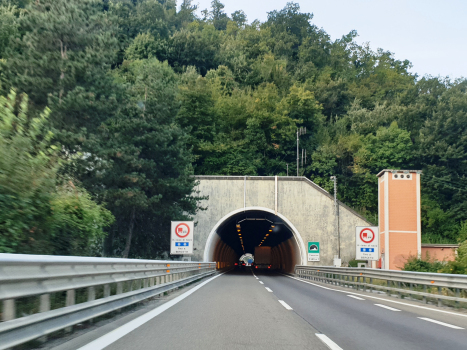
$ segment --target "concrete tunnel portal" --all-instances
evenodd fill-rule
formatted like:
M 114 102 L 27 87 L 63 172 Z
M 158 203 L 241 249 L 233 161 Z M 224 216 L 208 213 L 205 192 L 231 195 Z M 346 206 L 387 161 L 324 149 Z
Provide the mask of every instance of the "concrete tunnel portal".
M 254 254 L 255 247 L 261 245 L 271 247 L 272 269 L 276 269 L 285 272 L 293 272 L 295 265 L 300 265 L 304 263 L 305 252 L 305 248 L 300 236 L 297 231 L 289 221 L 284 217 L 266 208 L 245 208 L 230 213 L 220 220 L 211 231 L 206 244 L 205 253 L 205 261 L 213 261 L 220 262 L 225 266 L 232 266 L 243 254 L 248 253 Z

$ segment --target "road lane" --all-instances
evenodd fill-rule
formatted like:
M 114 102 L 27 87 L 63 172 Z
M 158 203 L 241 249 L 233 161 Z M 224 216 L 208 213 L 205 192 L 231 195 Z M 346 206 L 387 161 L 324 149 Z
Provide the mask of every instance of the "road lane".
M 254 271 L 259 279 L 264 282 L 264 286 L 272 289 L 274 295 L 288 304 L 299 315 L 311 325 L 329 337 L 338 345 L 345 350 L 377 349 L 381 350 L 408 349 L 467 349 L 467 330 L 460 329 L 467 321 L 465 317 L 431 311 L 369 298 L 362 295 L 358 296 L 362 301 L 350 296 L 347 288 L 344 293 L 322 288 L 284 276 L 265 273 Z M 459 328 L 453 328 L 441 325 L 440 322 L 456 326 Z M 418 317 L 425 317 L 439 322 L 430 322 Z M 328 284 L 324 286 L 334 288 Z
M 225 274 L 208 283 L 200 289 L 178 303 L 110 345 L 106 349 L 118 350 L 181 349 L 302 349 L 324 350 L 328 349 L 316 335 L 319 332 L 295 313 L 284 308 L 272 292 L 268 292 L 248 271 Z

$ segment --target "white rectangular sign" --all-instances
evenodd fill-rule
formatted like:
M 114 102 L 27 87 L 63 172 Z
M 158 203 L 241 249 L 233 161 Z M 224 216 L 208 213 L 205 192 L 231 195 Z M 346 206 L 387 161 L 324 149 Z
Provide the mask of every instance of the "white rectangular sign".
M 379 260 L 379 231 L 378 227 L 370 226 L 356 226 L 356 260 L 368 260 L 372 261 L 375 260 Z
M 193 254 L 193 241 L 194 221 L 171 221 L 171 245 L 170 254 L 174 255 L 181 254 Z

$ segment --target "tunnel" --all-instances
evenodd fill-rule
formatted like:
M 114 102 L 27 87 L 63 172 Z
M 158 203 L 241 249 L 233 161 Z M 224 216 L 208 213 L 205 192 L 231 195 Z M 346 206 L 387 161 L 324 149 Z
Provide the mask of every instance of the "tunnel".
M 272 270 L 293 273 L 295 265 L 301 265 L 304 261 L 304 247 L 299 235 L 291 223 L 283 217 L 267 210 L 252 209 L 250 210 L 241 210 L 228 215 L 218 222 L 211 233 L 205 248 L 205 261 L 217 261 L 220 268 L 234 265 L 243 254 L 251 253 L 254 257 L 255 251 L 255 247 L 271 247 L 271 266 Z

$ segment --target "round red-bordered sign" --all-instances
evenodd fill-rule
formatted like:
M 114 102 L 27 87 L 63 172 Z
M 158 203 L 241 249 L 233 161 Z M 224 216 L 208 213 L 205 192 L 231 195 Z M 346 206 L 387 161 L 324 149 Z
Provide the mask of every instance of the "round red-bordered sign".
M 181 238 L 184 238 L 188 236 L 190 232 L 190 229 L 188 225 L 184 223 L 181 223 L 176 226 L 175 231 L 176 235 Z M 186 233 L 184 236 L 183 233 L 184 229 L 180 230 L 178 229 L 182 227 L 182 226 L 186 227 Z
M 369 228 L 364 228 L 360 233 L 360 239 L 365 243 L 370 243 L 374 240 L 375 236 L 374 232 Z M 367 231 L 371 232 L 371 240 L 368 236 L 368 234 L 364 234 L 365 231 Z

